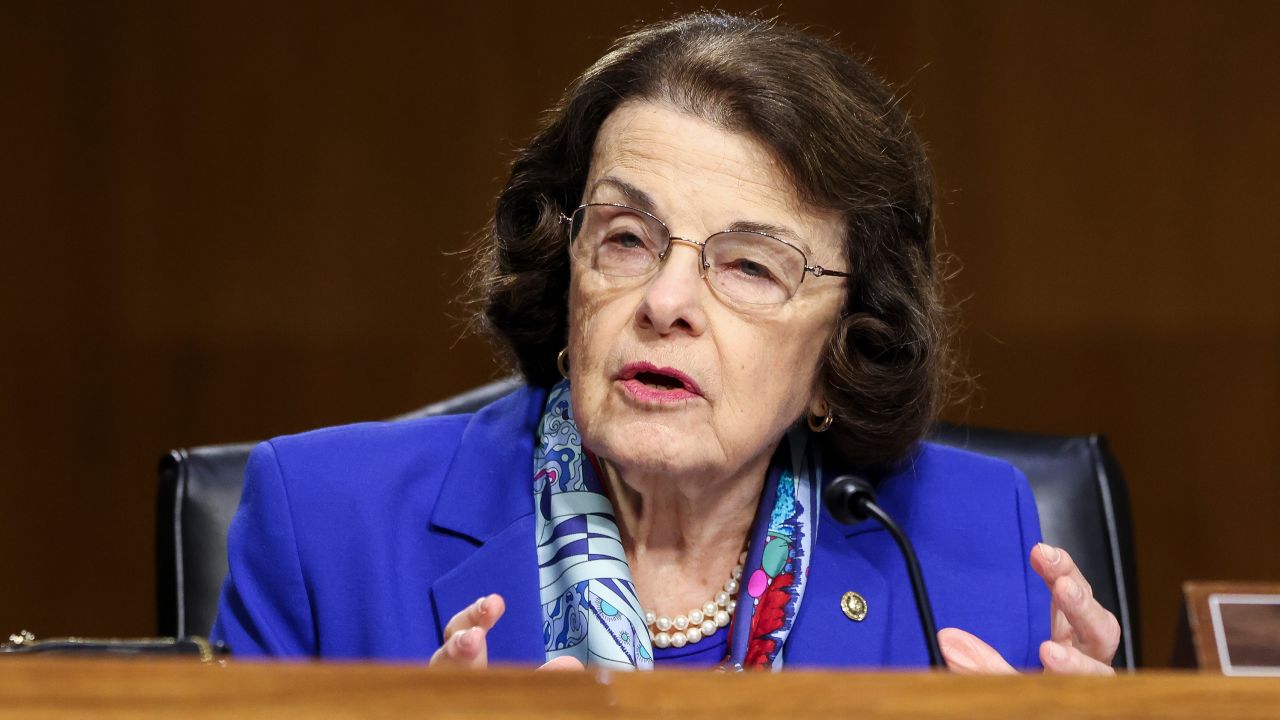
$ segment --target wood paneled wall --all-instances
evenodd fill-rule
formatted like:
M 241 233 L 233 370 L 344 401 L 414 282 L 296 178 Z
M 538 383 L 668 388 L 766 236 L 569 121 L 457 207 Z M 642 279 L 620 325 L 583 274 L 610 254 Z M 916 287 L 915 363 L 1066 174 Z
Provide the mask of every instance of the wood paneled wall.
M 0 269 L 0 630 L 30 629 L 39 634 L 149 634 L 153 629 L 152 509 L 155 459 L 168 447 L 264 437 L 322 425 L 391 415 L 478 383 L 498 372 L 484 343 L 463 337 L 456 297 L 467 261 L 456 253 L 483 224 L 512 153 L 571 78 L 597 56 L 622 26 L 693 4 L 502 3 L 9 2 L 0 7 Z M 981 389 L 950 415 L 979 423 L 1053 432 L 1105 431 L 1111 438 L 1132 485 L 1147 660 L 1167 659 L 1183 578 L 1280 579 L 1280 232 L 1274 219 L 1280 163 L 1279 5 L 1264 3 L 962 3 L 918 2 L 793 2 L 774 9 L 793 22 L 834 30 L 904 91 L 938 166 L 946 247 L 964 262 L 952 288 L 963 303 L 965 353 Z

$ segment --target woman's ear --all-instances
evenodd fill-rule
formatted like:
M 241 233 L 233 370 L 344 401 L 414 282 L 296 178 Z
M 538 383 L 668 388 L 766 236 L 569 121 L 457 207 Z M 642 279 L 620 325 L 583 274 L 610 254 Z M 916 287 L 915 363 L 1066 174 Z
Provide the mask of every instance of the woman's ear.
M 815 396 L 807 405 L 809 414 L 813 416 L 822 417 L 826 416 L 829 412 L 829 406 L 824 397 L 820 394 L 815 394 Z

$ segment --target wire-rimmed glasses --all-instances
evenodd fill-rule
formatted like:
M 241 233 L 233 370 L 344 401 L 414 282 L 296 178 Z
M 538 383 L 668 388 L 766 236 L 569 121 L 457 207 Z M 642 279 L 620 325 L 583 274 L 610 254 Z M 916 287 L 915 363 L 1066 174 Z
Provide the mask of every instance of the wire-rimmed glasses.
M 797 292 L 806 275 L 848 277 L 849 273 L 809 265 L 804 252 L 793 244 L 771 235 L 749 231 L 727 231 L 715 233 L 701 242 L 672 235 L 663 222 L 648 212 L 620 204 L 606 203 L 587 203 L 576 208 L 570 216 L 560 216 L 568 226 L 571 253 L 574 259 L 605 275 L 615 277 L 642 277 L 654 271 L 669 253 L 673 242 L 684 242 L 700 250 L 700 274 L 714 290 L 731 300 L 751 305 L 771 306 L 785 303 Z

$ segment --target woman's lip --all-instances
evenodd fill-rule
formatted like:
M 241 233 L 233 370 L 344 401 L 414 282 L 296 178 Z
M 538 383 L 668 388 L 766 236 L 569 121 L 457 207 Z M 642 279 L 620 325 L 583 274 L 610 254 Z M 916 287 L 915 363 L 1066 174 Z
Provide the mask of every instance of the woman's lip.
M 642 373 L 647 373 L 663 375 L 674 379 L 683 385 L 683 390 L 693 395 L 702 396 L 702 390 L 694 380 L 684 373 L 674 368 L 668 367 L 660 367 L 647 362 L 633 362 L 624 365 L 618 374 L 616 379 L 624 382 L 635 381 L 636 376 Z M 639 383 L 652 389 L 656 392 L 675 392 L 680 389 L 667 390 L 655 388 Z
M 647 405 L 655 404 L 660 405 L 678 404 L 693 400 L 701 396 L 683 387 L 666 388 L 649 385 L 637 379 L 633 378 L 625 380 L 621 379 L 617 381 L 624 393 L 634 401 Z

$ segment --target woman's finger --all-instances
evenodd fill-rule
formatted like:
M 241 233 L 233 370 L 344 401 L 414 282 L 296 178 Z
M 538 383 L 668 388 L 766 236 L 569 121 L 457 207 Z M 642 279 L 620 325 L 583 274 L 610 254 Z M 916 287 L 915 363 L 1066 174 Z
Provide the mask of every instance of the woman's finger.
M 453 616 L 446 625 L 444 632 L 445 641 L 432 656 L 429 665 L 433 667 L 446 667 L 476 669 L 487 667 L 487 634 L 505 612 L 505 602 L 500 595 L 491 594 L 480 598 Z
M 1031 551 L 1030 562 L 1033 568 L 1046 584 L 1051 593 L 1051 628 L 1050 639 L 1063 644 L 1072 644 L 1074 635 L 1070 624 L 1052 593 L 1053 588 L 1058 579 L 1078 571 L 1073 561 L 1065 551 L 1045 543 L 1038 543 Z
M 480 598 L 453 616 L 446 625 L 444 631 L 444 637 L 450 638 L 460 631 L 475 627 L 481 628 L 486 632 L 492 628 L 505 612 L 505 602 L 501 596 L 496 594 L 491 594 Z
M 1073 644 L 1075 638 L 1072 627 L 1065 614 L 1059 607 L 1056 600 L 1052 600 L 1051 609 L 1051 628 L 1050 639 L 1054 641 L 1069 645 Z
M 1077 648 L 1052 641 L 1045 641 L 1040 648 L 1040 659 L 1045 668 L 1046 672 L 1070 674 L 1115 675 L 1115 671 L 1111 666 L 1085 654 Z
M 433 655 L 429 663 L 430 667 L 439 668 L 443 667 L 459 669 L 482 669 L 487 667 L 487 648 L 486 631 L 478 626 L 463 630 L 459 630 L 448 637 L 445 642 Z
M 1041 542 L 1031 551 L 1031 564 L 1051 591 L 1051 640 L 1063 645 L 1076 647 L 1090 657 L 1104 664 L 1110 663 L 1118 647 L 1120 638 L 1120 626 L 1114 615 L 1099 604 L 1093 596 L 1091 587 L 1067 551 Z
M 1070 631 L 1070 642 L 1065 642 L 1059 633 L 1056 621 L 1052 639 L 1062 644 L 1074 646 L 1086 655 L 1102 663 L 1110 663 L 1118 647 L 1121 632 L 1119 624 L 1113 614 L 1096 601 L 1087 587 L 1078 583 L 1074 577 L 1066 576 L 1058 579 L 1052 587 L 1053 604 L 1057 612 L 1061 613 Z
M 1091 587 L 1070 555 L 1063 549 L 1043 543 L 1038 543 L 1032 550 L 1030 560 L 1033 568 L 1041 577 L 1048 588 L 1052 589 L 1057 580 L 1062 577 L 1072 577 L 1092 593 Z
M 962 674 L 1010 674 L 1017 672 L 993 647 L 971 634 L 957 628 L 946 628 L 938 632 L 939 645 L 948 668 L 954 672 Z

